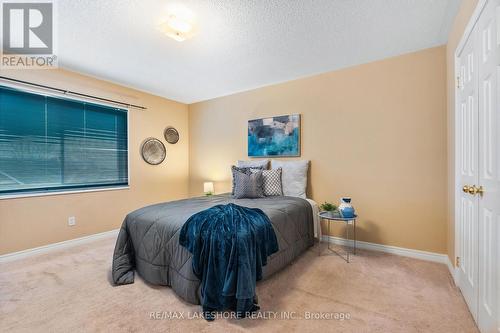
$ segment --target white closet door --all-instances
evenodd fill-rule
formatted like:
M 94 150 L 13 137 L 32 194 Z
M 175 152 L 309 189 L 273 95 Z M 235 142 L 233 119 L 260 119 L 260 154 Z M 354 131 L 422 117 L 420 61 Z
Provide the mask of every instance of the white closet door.
M 471 186 L 478 183 L 478 114 L 477 65 L 478 61 L 476 51 L 476 32 L 473 31 L 459 56 L 459 65 L 460 85 L 457 96 L 459 101 L 457 117 L 458 143 L 459 148 L 457 152 L 458 174 L 457 184 L 460 188 L 457 192 L 457 227 L 459 228 L 458 255 L 460 259 L 458 277 L 458 284 L 473 316 L 477 321 L 478 304 L 478 197 L 469 193 L 464 186 Z
M 500 34 L 498 34 L 500 9 L 499 0 L 493 0 L 488 2 L 477 24 L 478 60 L 479 141 L 479 184 L 483 189 L 483 194 L 479 196 L 479 220 L 478 224 L 479 246 L 479 268 L 478 318 L 477 322 L 481 332 L 495 332 L 498 328 L 498 287 L 500 275 L 498 275 L 498 250 L 500 215 L 500 141 L 499 90 L 498 79 Z

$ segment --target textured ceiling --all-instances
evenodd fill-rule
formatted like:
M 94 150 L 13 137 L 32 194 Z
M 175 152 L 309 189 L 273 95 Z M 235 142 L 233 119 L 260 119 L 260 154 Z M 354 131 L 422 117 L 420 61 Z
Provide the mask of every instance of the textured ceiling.
M 180 2 L 194 12 L 197 17 L 198 33 L 193 39 L 178 43 L 158 31 L 158 24 L 167 17 L 167 6 L 173 1 L 143 0 L 58 0 L 59 66 L 186 103 L 191 103 L 271 84 L 290 80 L 444 44 L 447 40 L 448 33 L 461 0 L 184 0 Z

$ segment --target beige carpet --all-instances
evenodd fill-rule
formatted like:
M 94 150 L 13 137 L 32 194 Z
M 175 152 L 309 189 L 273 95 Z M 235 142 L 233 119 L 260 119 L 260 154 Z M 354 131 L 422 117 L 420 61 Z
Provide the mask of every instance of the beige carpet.
M 258 294 L 262 312 L 257 319 L 219 319 L 211 323 L 195 317 L 200 307 L 184 303 L 167 287 L 149 286 L 139 279 L 132 285 L 113 287 L 108 283 L 114 240 L 110 238 L 70 249 L 20 260 L 0 265 L 0 331 L 5 332 L 106 332 L 238 332 L 242 331 L 273 332 L 478 332 L 459 292 L 444 265 L 362 250 L 349 265 L 337 256 L 317 256 L 317 248 L 313 248 L 284 270 L 265 281 L 258 283 Z M 308 312 L 317 316 L 324 315 L 323 319 L 304 319 Z M 287 315 L 293 319 L 282 319 Z M 350 318 L 341 320 L 342 315 Z

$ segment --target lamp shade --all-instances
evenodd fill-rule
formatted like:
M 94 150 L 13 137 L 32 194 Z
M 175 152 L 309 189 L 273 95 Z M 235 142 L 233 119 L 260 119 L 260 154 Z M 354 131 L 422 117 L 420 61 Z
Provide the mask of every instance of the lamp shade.
M 213 182 L 204 182 L 204 193 L 207 194 L 213 194 L 214 190 L 214 186 Z

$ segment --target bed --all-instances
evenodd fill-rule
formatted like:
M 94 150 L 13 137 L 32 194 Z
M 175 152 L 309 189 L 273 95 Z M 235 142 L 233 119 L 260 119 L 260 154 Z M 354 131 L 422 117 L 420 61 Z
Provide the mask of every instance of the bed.
M 115 284 L 123 284 L 132 283 L 134 279 L 134 270 L 146 281 L 152 284 L 170 286 L 176 294 L 186 301 L 195 304 L 200 304 L 200 281 L 193 273 L 191 263 L 191 254 L 183 247 L 179 245 L 179 236 L 180 230 L 189 217 L 196 213 L 216 205 L 232 203 L 243 206 L 262 209 L 270 219 L 278 239 L 279 251 L 271 256 L 263 272 L 264 279 L 283 268 L 314 244 L 314 237 L 316 226 L 313 210 L 317 210 L 313 202 L 301 198 L 284 196 L 270 197 L 255 199 L 233 199 L 230 194 L 222 194 L 188 199 L 157 204 L 139 209 L 127 215 L 121 227 L 115 248 L 113 260 L 112 277 Z

